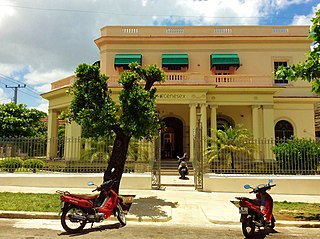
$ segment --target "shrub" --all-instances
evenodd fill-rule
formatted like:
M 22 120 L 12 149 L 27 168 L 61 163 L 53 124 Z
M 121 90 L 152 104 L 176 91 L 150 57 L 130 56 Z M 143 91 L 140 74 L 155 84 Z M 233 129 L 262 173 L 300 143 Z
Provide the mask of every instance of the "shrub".
M 9 157 L 11 158 L 6 158 L 3 160 L 2 161 L 2 168 L 4 168 L 4 170 L 12 173 L 17 169 L 22 167 L 23 163 L 23 160 L 19 158 L 15 157 Z
M 295 138 L 291 138 L 284 143 L 279 143 L 275 146 L 272 149 L 276 156 L 277 162 L 278 160 L 279 165 L 283 172 L 306 173 L 310 171 L 316 171 L 319 163 L 320 151 L 320 145 L 314 141 L 310 139 L 300 138 L 301 139 Z
M 28 169 L 32 169 L 34 173 L 35 173 L 37 169 L 41 169 L 45 166 L 45 162 L 39 159 L 28 159 L 24 161 L 23 166 Z

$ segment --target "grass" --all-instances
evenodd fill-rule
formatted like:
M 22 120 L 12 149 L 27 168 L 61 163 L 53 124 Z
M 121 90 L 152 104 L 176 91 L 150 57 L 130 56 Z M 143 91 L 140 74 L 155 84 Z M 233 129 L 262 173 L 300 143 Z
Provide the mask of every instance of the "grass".
M 289 202 L 285 201 L 283 202 L 275 202 L 274 205 L 274 213 L 276 217 L 280 220 L 285 219 L 292 218 L 295 220 L 305 220 L 309 221 L 313 220 L 320 221 L 320 203 L 309 203 L 293 202 Z
M 18 193 L 0 192 L 0 210 L 15 211 L 30 211 L 35 212 L 33 211 L 42 212 L 60 212 L 60 205 L 59 194 L 45 194 L 23 193 Z
M 59 194 L 48 194 L 22 193 L 18 193 L 0 192 L 0 210 L 9 211 L 18 211 L 41 212 L 60 212 L 60 203 Z M 124 195 L 120 197 L 122 197 L 124 201 L 124 211 L 128 211 L 132 203 L 134 196 L 130 195 Z

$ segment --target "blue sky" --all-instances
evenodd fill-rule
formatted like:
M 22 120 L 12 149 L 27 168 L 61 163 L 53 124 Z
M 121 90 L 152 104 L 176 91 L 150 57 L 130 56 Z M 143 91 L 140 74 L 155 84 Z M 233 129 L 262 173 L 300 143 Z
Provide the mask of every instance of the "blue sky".
M 0 0 L 0 103 L 6 103 L 12 101 L 14 93 L 13 88 L 5 88 L 26 84 L 27 87 L 18 89 L 18 103 L 23 103 L 29 107 L 47 111 L 48 103 L 39 94 L 50 91 L 50 84 L 59 79 L 72 75 L 78 64 L 83 63 L 93 63 L 99 59 L 99 51 L 93 41 L 100 36 L 100 28 L 110 25 L 221 25 L 310 25 L 310 20 L 316 10 L 320 8 L 320 1 L 308 0 L 67 0 Z

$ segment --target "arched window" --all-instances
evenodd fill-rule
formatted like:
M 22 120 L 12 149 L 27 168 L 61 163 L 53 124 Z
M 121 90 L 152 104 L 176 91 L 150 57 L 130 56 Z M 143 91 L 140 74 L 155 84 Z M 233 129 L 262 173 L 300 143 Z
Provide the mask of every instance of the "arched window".
M 230 126 L 233 127 L 235 126 L 234 121 L 229 117 L 224 115 L 222 116 L 218 116 L 217 119 L 217 130 L 223 130 L 226 128 L 224 127 L 229 128 Z
M 291 123 L 285 120 L 281 120 L 277 122 L 275 126 L 275 135 L 276 139 L 288 139 L 295 134 L 294 133 L 293 127 Z

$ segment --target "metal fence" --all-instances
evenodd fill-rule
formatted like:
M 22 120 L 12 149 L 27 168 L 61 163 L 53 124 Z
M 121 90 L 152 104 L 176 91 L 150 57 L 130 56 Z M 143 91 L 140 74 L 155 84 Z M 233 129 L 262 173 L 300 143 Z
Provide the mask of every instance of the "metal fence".
M 305 139 L 293 140 L 264 140 L 252 140 L 244 145 L 217 145 L 206 151 L 204 157 L 204 162 L 207 168 L 207 172 L 211 172 L 219 174 L 260 174 L 311 175 L 320 174 L 320 144 L 315 141 Z M 112 143 L 105 140 L 67 139 L 52 139 L 48 140 L 44 138 L 0 138 L 0 172 L 79 172 L 83 173 L 102 172 L 106 169 L 108 161 L 112 151 Z M 150 172 L 152 164 L 154 160 L 154 147 L 153 143 L 132 141 L 129 148 L 127 161 L 125 167 L 125 172 Z M 51 151 L 51 157 L 48 152 L 49 147 Z

